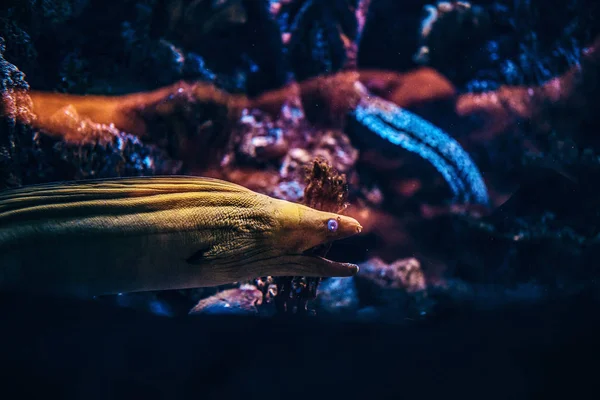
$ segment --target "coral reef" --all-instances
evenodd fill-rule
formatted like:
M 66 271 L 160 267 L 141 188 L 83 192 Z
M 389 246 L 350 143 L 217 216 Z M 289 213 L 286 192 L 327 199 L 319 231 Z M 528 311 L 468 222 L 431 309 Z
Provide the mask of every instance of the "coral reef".
M 33 112 L 34 108 L 33 103 L 28 93 L 29 87 L 24 78 L 24 74 L 6 60 L 0 58 L 2 78 L 2 151 L 2 186 L 7 187 L 52 181 L 136 175 L 161 174 L 174 174 L 180 170 L 180 163 L 169 159 L 163 150 L 143 144 L 137 137 L 118 130 L 112 125 L 101 124 L 80 116 L 74 107 L 66 106 L 48 115 L 48 126 L 61 126 L 62 137 L 56 138 L 32 128 L 37 124 L 38 115 Z M 1 38 L 0 56 L 4 49 L 4 42 Z
M 308 0 L 297 0 L 282 5 L 277 11 L 283 18 L 279 18 L 282 32 L 290 38 L 285 41 L 290 65 L 296 79 L 300 81 L 323 74 L 329 74 L 337 72 L 342 69 L 347 61 L 348 48 L 358 38 L 358 26 L 355 12 L 357 5 L 357 0 L 336 0 L 330 1 Z
M 15 66 L 7 61 L 4 57 L 6 46 L 5 40 L 0 37 L 0 79 L 2 94 L 2 120 L 0 121 L 2 134 L 1 141 L 1 165 L 2 177 L 0 181 L 3 187 L 17 185 L 21 182 L 20 172 L 23 168 L 20 157 L 20 147 L 25 147 L 22 141 L 31 135 L 28 125 L 32 120 L 30 99 L 19 95 L 20 91 L 27 91 L 30 87 L 24 78 L 24 74 Z
M 360 264 L 361 273 L 355 277 L 349 278 L 328 278 L 321 284 L 318 298 L 314 305 L 317 312 L 349 319 L 359 319 L 364 321 L 383 320 L 393 323 L 401 323 L 407 319 L 415 319 L 424 318 L 435 309 L 435 302 L 429 296 L 428 292 L 437 288 L 428 286 L 419 261 L 413 258 L 397 260 L 391 264 L 387 264 L 377 257 Z
M 113 123 L 119 128 L 132 131 L 167 150 L 171 156 L 184 161 L 187 168 L 207 168 L 223 155 L 227 141 L 229 152 L 221 166 L 256 160 L 259 165 L 283 158 L 280 170 L 281 178 L 287 178 L 294 167 L 311 161 L 306 151 L 317 145 L 314 156 L 322 155 L 342 171 L 348 171 L 357 159 L 353 146 L 370 149 L 390 146 L 417 154 L 432 164 L 450 186 L 456 201 L 486 205 L 488 201 L 486 187 L 475 164 L 461 146 L 446 133 L 414 114 L 372 95 L 357 81 L 359 73 L 341 73 L 325 78 L 316 78 L 301 84 L 295 93 L 293 84 L 279 92 L 255 99 L 229 94 L 207 84 L 182 82 L 153 91 L 118 97 L 63 96 L 32 92 L 36 114 L 36 125 L 62 136 L 69 136 L 69 132 L 53 123 L 50 116 L 59 105 L 71 104 L 94 120 Z M 282 121 L 276 130 L 268 115 L 258 109 L 281 110 L 275 115 Z M 315 129 L 327 131 L 326 136 L 314 135 Z M 234 127 L 241 124 L 252 129 L 239 131 Z M 302 115 L 315 127 L 301 123 Z M 304 114 L 299 110 L 298 95 L 302 101 Z M 267 125 L 256 130 L 251 127 L 262 124 Z M 352 140 L 348 139 L 341 129 L 345 129 Z M 341 146 L 344 152 L 334 151 Z
M 217 82 L 227 90 L 245 92 L 252 96 L 280 86 L 286 82 L 287 78 L 283 60 L 283 46 L 277 25 L 271 15 L 266 1 L 232 0 L 217 2 L 206 0 L 161 0 L 152 10 L 152 18 L 150 29 L 150 38 L 163 38 L 182 48 L 186 59 L 202 56 L 208 68 L 221 72 L 222 78 L 217 77 Z M 188 74 L 177 79 L 194 77 Z

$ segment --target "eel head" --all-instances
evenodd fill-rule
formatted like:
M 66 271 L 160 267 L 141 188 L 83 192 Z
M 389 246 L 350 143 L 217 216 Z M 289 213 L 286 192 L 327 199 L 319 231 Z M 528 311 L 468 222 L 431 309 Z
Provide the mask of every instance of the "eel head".
M 255 221 L 261 221 L 265 224 L 254 223 L 247 225 L 253 227 L 229 236 L 227 242 L 218 247 L 213 247 L 207 252 L 201 251 L 200 257 L 189 258 L 188 262 L 192 264 L 210 264 L 209 268 L 204 268 L 203 283 L 213 285 L 270 276 L 346 277 L 355 275 L 358 271 L 358 266 L 354 264 L 332 261 L 315 254 L 315 250 L 336 240 L 347 238 L 361 232 L 362 226 L 353 218 L 333 213 L 319 211 L 302 205 L 281 200 L 269 199 L 269 204 L 261 208 L 259 215 L 254 216 Z M 260 229 L 255 228 L 262 225 Z
M 362 229 L 360 223 L 353 218 L 333 213 L 320 211 L 303 205 L 291 203 L 286 203 L 277 208 L 275 216 L 277 224 L 272 233 L 269 244 L 275 261 L 280 265 L 280 269 L 269 274 L 273 276 L 298 276 L 339 277 L 352 276 L 358 272 L 358 265 L 333 261 L 314 254 L 314 250 L 323 245 L 358 234 Z

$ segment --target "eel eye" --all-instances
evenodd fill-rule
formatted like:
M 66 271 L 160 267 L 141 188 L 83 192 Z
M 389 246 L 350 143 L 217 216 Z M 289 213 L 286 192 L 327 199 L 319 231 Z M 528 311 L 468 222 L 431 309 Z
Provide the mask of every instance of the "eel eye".
M 338 227 L 338 221 L 334 219 L 329 219 L 327 222 L 327 227 L 328 231 L 333 232 L 337 231 Z

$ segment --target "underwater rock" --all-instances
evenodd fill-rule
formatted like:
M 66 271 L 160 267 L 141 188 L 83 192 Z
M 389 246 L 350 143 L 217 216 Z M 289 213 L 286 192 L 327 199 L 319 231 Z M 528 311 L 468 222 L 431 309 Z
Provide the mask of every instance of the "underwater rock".
M 238 288 L 231 289 L 220 292 L 210 297 L 200 300 L 197 305 L 192 308 L 189 313 L 190 315 L 205 314 L 258 314 L 257 306 L 261 306 L 263 299 L 263 293 L 252 285 L 243 285 Z
M 355 71 L 350 71 L 324 77 L 319 77 L 302 82 L 300 90 L 300 95 L 305 116 L 312 123 L 321 127 L 340 128 L 344 126 L 345 119 L 348 113 L 354 109 L 365 94 L 361 86 L 357 84 L 360 74 Z
M 274 197 L 294 202 L 300 202 L 304 196 L 304 186 L 300 183 L 296 181 L 285 181 L 278 184 L 272 191 Z
M 395 261 L 391 264 L 387 264 L 378 258 L 374 258 L 364 263 L 359 265 L 360 273 L 354 278 L 361 306 L 373 306 L 382 314 L 395 314 L 397 318 L 403 315 L 425 315 L 431 306 L 427 293 L 427 283 L 419 261 L 413 258 Z
M 229 139 L 229 124 L 238 111 L 232 111 L 227 103 L 220 102 L 218 91 L 213 86 L 197 83 L 190 85 L 182 82 L 134 99 L 131 103 L 123 105 L 122 114 L 124 119 L 131 121 L 140 122 L 139 126 L 143 131 L 142 138 L 148 143 L 154 144 L 167 152 L 171 158 L 182 161 L 184 168 L 203 167 L 216 162 L 220 158 Z
M 230 131 L 228 127 L 234 121 L 241 110 L 231 103 L 236 101 L 212 85 L 199 82 L 192 84 L 181 82 L 150 92 L 136 93 L 124 96 L 80 96 L 41 92 L 30 93 L 33 100 L 34 112 L 36 116 L 35 127 L 45 131 L 59 138 L 69 135 L 68 128 L 53 124 L 52 119 L 56 112 L 70 106 L 84 119 L 88 119 L 94 123 L 113 126 L 120 131 L 134 135 L 149 145 L 154 145 L 167 152 L 169 157 L 183 162 L 185 167 L 201 167 L 218 162 L 229 139 Z
M 229 91 L 254 94 L 283 85 L 287 78 L 282 65 L 282 47 L 280 35 L 271 31 L 278 29 L 265 10 L 265 2 L 232 0 L 217 3 L 204 0 L 161 1 L 153 0 L 126 1 L 78 0 L 57 0 L 53 1 L 25 1 L 0 10 L 0 36 L 5 36 L 13 45 L 9 53 L 10 58 L 19 65 L 23 65 L 35 88 L 46 90 L 62 89 L 75 93 L 121 94 L 136 91 L 151 90 L 183 79 L 196 80 L 208 80 Z
M 31 111 L 31 101 L 23 92 L 29 91 L 29 85 L 25 80 L 25 74 L 20 71 L 17 67 L 9 62 L 3 57 L 6 50 L 6 43 L 4 38 L 0 37 L 0 73 L 2 74 L 0 78 L 0 90 L 2 90 L 2 116 L 8 119 L 8 124 L 13 126 L 19 123 L 30 123 L 33 118 Z
M 425 16 L 422 21 L 419 33 L 419 48 L 413 59 L 417 64 L 428 65 L 461 82 L 467 77 L 460 76 L 462 72 L 463 61 L 473 49 L 477 49 L 490 33 L 490 17 L 484 8 L 464 1 L 440 1 L 435 5 L 428 5 L 424 7 Z
M 494 74 L 498 83 L 511 85 L 542 85 L 547 81 L 575 67 L 580 63 L 584 46 L 600 34 L 600 30 L 597 21 L 600 10 L 600 4 L 593 0 L 578 0 L 566 2 L 558 2 L 551 7 L 547 6 L 547 2 L 535 0 L 524 2 L 494 2 L 488 7 L 494 23 L 494 40 L 482 47 L 483 57 L 487 64 L 484 68 L 479 67 L 478 60 L 474 60 L 478 70 L 483 69 L 480 73 Z
M 422 273 L 420 262 L 414 258 L 396 261 L 392 264 L 388 264 L 377 258 L 370 260 L 366 263 L 359 265 L 361 274 L 356 280 L 361 283 L 369 283 L 374 285 L 383 291 L 387 289 L 401 289 L 407 293 L 413 293 L 425 291 L 427 287 L 424 274 Z M 381 298 L 386 297 L 382 292 Z
M 25 0 L 13 2 L 0 9 L 0 36 L 3 36 L 9 45 L 6 55 L 9 59 L 27 73 L 28 79 L 33 87 L 43 87 L 47 89 L 76 88 L 80 90 L 87 83 L 83 76 L 77 76 L 76 63 L 80 67 L 88 65 L 86 60 L 81 57 L 80 51 L 86 40 L 82 39 L 75 31 L 76 21 L 82 17 L 83 11 L 93 0 Z M 83 67 L 80 71 L 84 72 Z
M 297 176 L 299 172 L 303 171 L 303 167 L 313 160 L 317 158 L 325 160 L 331 164 L 333 168 L 343 173 L 351 173 L 358 159 L 358 152 L 352 145 L 349 139 L 343 132 L 336 130 L 313 130 L 311 135 L 307 139 L 306 147 L 302 147 L 299 143 L 293 143 L 293 146 L 283 159 L 280 168 L 281 177 L 286 177 Z
M 555 140 L 572 140 L 580 147 L 598 152 L 600 148 L 596 135 L 590 135 L 598 126 L 597 112 L 599 108 L 595 99 L 598 94 L 597 82 L 600 77 L 600 40 L 596 39 L 581 55 L 580 64 L 541 85 L 531 86 L 501 86 L 495 90 L 482 93 L 466 93 L 458 96 L 455 107 L 456 113 L 466 123 L 467 135 L 472 143 L 479 143 L 488 150 L 487 160 L 496 153 L 493 169 L 502 168 L 506 170 L 507 152 L 498 152 L 497 148 L 508 146 L 512 140 L 519 148 L 521 152 L 516 154 L 520 161 L 525 149 L 532 150 L 536 147 L 545 153 L 552 152 L 555 157 L 560 155 L 551 148 L 558 146 Z M 573 120 L 580 127 L 574 131 Z M 530 139 L 528 144 L 525 139 Z
M 407 108 L 413 108 L 420 105 L 425 105 L 437 102 L 452 101 L 456 95 L 456 90 L 453 84 L 437 70 L 427 67 L 420 67 L 413 70 L 402 73 L 383 71 L 379 71 L 359 70 L 359 81 L 372 93 L 394 103 L 400 107 Z
M 301 81 L 324 74 L 331 74 L 337 72 L 343 68 L 347 60 L 347 52 L 358 37 L 358 24 L 356 14 L 357 0 L 334 0 L 330 1 L 308 0 L 298 0 L 283 4 L 278 9 L 278 14 L 284 17 L 279 19 L 282 33 L 290 35 L 286 45 L 290 66 L 295 76 L 296 80 Z
M 6 46 L 4 38 L 0 37 L 0 119 L 0 158 L 0 188 L 19 186 L 27 173 L 23 170 L 27 164 L 31 164 L 28 168 L 35 169 L 35 165 L 30 158 L 31 154 L 27 154 L 27 148 L 34 147 L 34 155 L 36 145 L 33 139 L 33 133 L 28 125 L 35 119 L 31 111 L 32 106 L 31 99 L 25 94 L 29 89 L 29 85 L 25 79 L 25 75 L 14 65 L 7 61 L 4 57 Z
M 358 153 L 342 130 L 315 126 L 309 123 L 304 117 L 303 110 L 296 97 L 290 96 L 289 100 L 279 105 L 280 113 L 276 116 L 269 112 L 254 108 L 244 109 L 238 123 L 234 124 L 227 153 L 221 161 L 221 166 L 226 168 L 231 177 L 239 172 L 238 167 L 265 168 L 277 175 L 276 182 L 260 189 L 271 195 L 288 193 L 291 197 L 281 197 L 286 199 L 297 198 L 298 189 L 303 190 L 305 171 L 304 167 L 316 159 L 326 160 L 336 171 L 352 175 L 358 158 Z
M 16 1 L 13 7 L 9 7 L 10 13 L 13 18 L 20 19 L 25 19 L 29 18 L 32 26 L 40 25 L 40 20 L 47 24 L 58 25 L 65 22 L 74 16 L 79 14 L 85 6 L 88 0 L 47 0 L 43 1 L 31 0 L 25 0 L 23 1 Z
M 52 146 L 53 150 L 65 165 L 65 170 L 74 165 L 73 179 L 82 179 L 161 174 L 169 175 L 178 173 L 182 167 L 180 162 L 170 160 L 164 151 L 152 146 L 145 145 L 135 136 L 120 131 L 111 125 L 98 124 L 80 117 L 72 106 L 68 106 L 56 112 L 51 118 L 51 123 L 55 126 L 60 127 L 64 134 L 63 138 Z
M 0 16 L 0 37 L 4 38 L 5 45 L 8 41 L 9 45 L 4 51 L 4 56 L 13 62 L 22 65 L 33 66 L 37 64 L 38 53 L 33 44 L 30 35 L 20 27 L 17 21 L 7 16 Z
M 135 8 L 135 17 L 130 21 L 123 22 L 121 34 L 125 51 L 129 58 L 128 62 L 130 70 L 138 76 L 158 87 L 168 85 L 183 79 L 213 82 L 229 90 L 234 91 L 240 90 L 240 87 L 236 86 L 233 80 L 221 75 L 217 75 L 206 66 L 205 59 L 196 53 L 185 49 L 160 36 L 152 35 L 153 21 L 153 8 L 149 6 L 145 7 L 140 6 Z M 152 2 L 154 7 L 156 2 Z
M 236 158 L 240 163 L 248 162 L 261 163 L 281 159 L 284 155 L 288 153 L 289 145 L 284 133 L 284 128 L 277 126 L 278 124 L 266 115 L 257 110 L 244 110 L 239 122 L 238 131 L 235 136 L 239 142 L 236 146 L 238 154 Z
M 392 70 L 404 72 L 418 66 L 413 56 L 421 54 L 438 60 L 429 60 L 429 64 L 451 79 L 460 91 L 483 90 L 477 85 L 493 90 L 502 85 L 540 85 L 555 76 L 562 74 L 579 63 L 582 48 L 600 33 L 600 28 L 597 21 L 600 10 L 600 3 L 593 0 L 579 0 L 558 2 L 549 7 L 547 2 L 538 0 L 520 1 L 516 2 L 483 0 L 473 2 L 461 1 L 442 1 L 432 2 L 422 1 L 400 2 L 392 0 L 377 0 L 371 5 L 359 49 L 359 68 Z M 459 66 L 468 65 L 468 69 Z
M 454 222 L 454 241 L 448 244 L 454 250 L 447 255 L 456 261 L 451 276 L 471 283 L 505 285 L 509 287 L 533 283 L 541 286 L 547 295 L 561 298 L 591 287 L 598 278 L 598 273 L 595 260 L 600 256 L 600 222 L 597 212 L 600 196 L 596 188 L 588 183 L 597 180 L 598 174 L 580 175 L 576 181 L 551 169 L 542 168 L 534 173 L 530 172 L 519 189 L 509 199 L 489 215 L 481 218 L 471 218 L 466 215 L 457 215 Z
M 229 0 L 216 2 L 209 0 L 160 0 L 152 10 L 152 19 L 149 36 L 154 39 L 162 38 L 171 42 L 185 54 L 190 53 L 197 54 L 203 58 L 208 68 L 216 73 L 219 79 L 215 82 L 229 91 L 246 93 L 252 96 L 283 85 L 287 80 L 283 59 L 283 46 L 277 25 L 270 14 L 267 1 Z M 231 84 L 221 77 L 226 76 L 233 78 L 239 74 L 236 85 Z M 235 78 L 228 81 L 234 82 Z
M 320 285 L 318 291 L 318 296 L 315 301 L 315 307 L 318 313 L 339 315 L 353 315 L 358 311 L 359 305 L 359 300 L 353 277 L 348 278 L 331 278 L 323 280 Z
M 358 153 L 341 129 L 321 128 L 314 127 L 304 119 L 302 109 L 286 91 L 272 94 L 271 101 L 279 107 L 279 116 L 274 116 L 251 105 L 263 106 L 259 98 L 256 103 L 244 96 L 236 96 L 220 91 L 212 84 L 179 82 L 154 91 L 121 96 L 77 96 L 35 92 L 31 93 L 36 117 L 35 126 L 59 137 L 71 136 L 73 133 L 53 122 L 53 116 L 60 110 L 70 106 L 82 118 L 108 126 L 112 124 L 120 131 L 134 134 L 145 142 L 166 150 L 170 157 L 182 161 L 187 170 L 201 171 L 219 164 L 223 167 L 238 168 L 245 164 L 263 168 L 266 164 L 278 169 L 286 181 L 303 178 L 302 165 L 317 157 L 325 159 L 342 172 L 351 172 L 358 158 Z
M 137 137 L 123 132 L 110 125 L 96 123 L 79 115 L 73 106 L 68 105 L 47 116 L 46 127 L 49 131 L 39 130 L 34 127 L 39 123 L 38 115 L 33 112 L 33 102 L 29 95 L 29 85 L 25 82 L 23 74 L 13 65 L 1 58 L 2 68 L 2 123 L 6 124 L 6 134 L 2 138 L 8 142 L 3 143 L 3 185 L 8 186 L 74 179 L 110 177 L 133 175 L 166 174 L 177 173 L 181 167 L 179 163 L 171 161 L 164 152 L 154 147 L 143 144 Z M 52 129 L 59 129 L 65 136 L 57 138 L 47 134 Z

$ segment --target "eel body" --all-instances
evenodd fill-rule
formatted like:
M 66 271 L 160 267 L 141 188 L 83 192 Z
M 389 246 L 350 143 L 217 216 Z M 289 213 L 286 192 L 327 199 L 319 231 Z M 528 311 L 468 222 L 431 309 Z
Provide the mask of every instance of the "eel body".
M 454 202 L 477 204 L 489 206 L 489 196 L 485 182 L 476 164 L 458 142 L 442 130 L 413 113 L 385 100 L 365 93 L 355 108 L 349 115 L 348 121 L 349 131 L 355 141 L 368 142 L 368 146 L 374 146 L 377 137 L 384 141 L 383 146 L 389 148 L 390 144 L 410 152 L 415 153 L 432 164 L 444 178 L 454 195 Z M 362 133 L 354 132 L 361 127 L 366 127 L 370 132 L 376 134 L 363 137 Z
M 307 254 L 315 246 L 359 233 L 362 228 L 354 218 L 317 210 L 257 193 L 238 185 L 210 178 L 170 176 L 162 177 L 123 178 L 37 185 L 0 192 L 0 290 L 40 292 L 84 296 L 155 290 L 178 289 L 218 285 L 263 276 L 299 275 L 308 276 L 352 276 L 359 270 L 356 265 L 332 261 Z

